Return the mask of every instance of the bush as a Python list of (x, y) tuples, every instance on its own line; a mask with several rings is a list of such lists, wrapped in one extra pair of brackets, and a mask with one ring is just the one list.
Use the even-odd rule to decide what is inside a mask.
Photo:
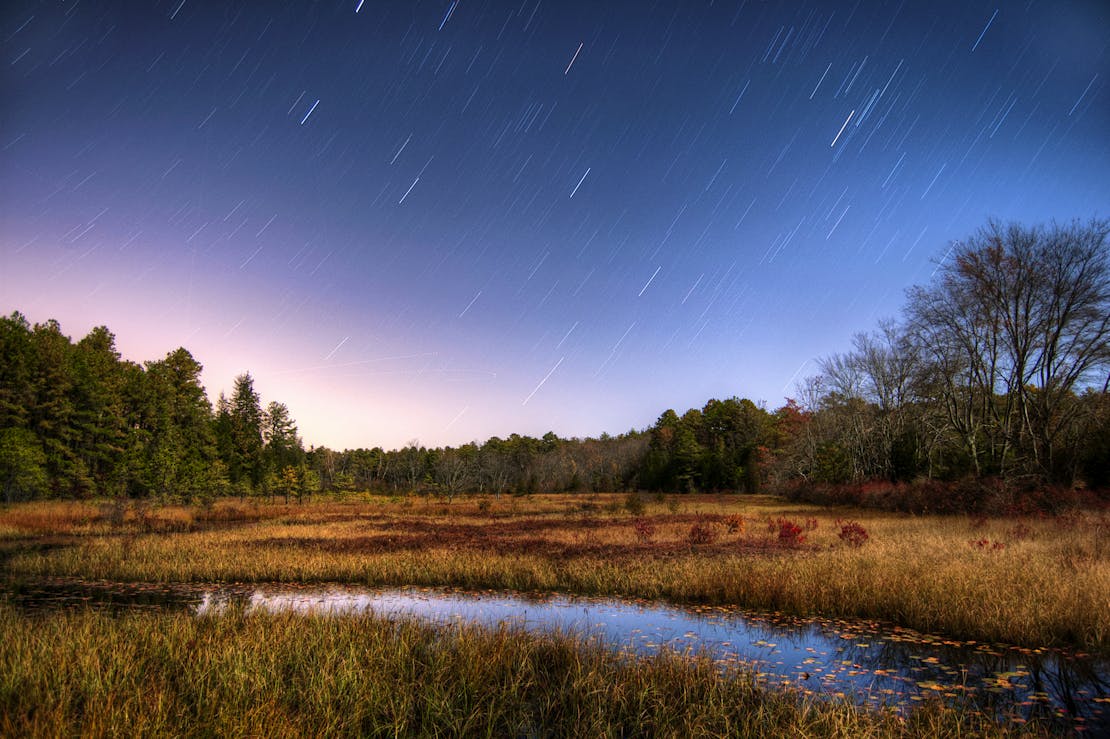
[(853, 521), (841, 521), (839, 518), (836, 523), (840, 528), (838, 535), (840, 540), (853, 547), (861, 547), (869, 538), (869, 534), (866, 529), (860, 523)]
[(804, 481), (787, 485), (782, 492), (789, 500), (827, 506), (851, 506), (912, 513), (957, 514), (961, 513), (1014, 516), (1029, 515), (1039, 512), (1055, 512), (1083, 507), (1099, 507), (1106, 504), (1096, 493), (1060, 486), (1050, 486), (1031, 481), (1021, 484), (992, 477), (984, 478), (965, 477), (957, 480), (946, 481), (919, 478), (909, 483), (877, 480), (837, 485)]
[(778, 540), (780, 545), (792, 547), (802, 544), (805, 540), (802, 527), (790, 520), (784, 518), (780, 518), (774, 523), (778, 530)]
[(734, 514), (725, 517), (724, 522), (728, 534), (737, 534), (742, 536), (745, 530), (746, 522), (743, 516), (739, 514)]
[(707, 519), (703, 518), (693, 524), (687, 535), (688, 543), (693, 546), (714, 544), (718, 536), (713, 523)]

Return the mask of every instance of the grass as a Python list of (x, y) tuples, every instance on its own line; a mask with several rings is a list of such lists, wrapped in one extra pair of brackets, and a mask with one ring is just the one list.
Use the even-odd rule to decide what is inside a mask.
[[(741, 606), (801, 615), (878, 619), (958, 639), (1000, 642), (1032, 647), (1065, 646), (1108, 655), (1110, 643), (1110, 517), (1090, 511), (1061, 517), (984, 519), (908, 515), (788, 504), (777, 498), (742, 496), (683, 496), (661, 500), (644, 498), (634, 506), (618, 495), (553, 495), (459, 500), (449, 506), (433, 499), (363, 496), (344, 502), (316, 502), (303, 505), (220, 503), (209, 509), (174, 507), (128, 510), (85, 503), (33, 503), (0, 509), (0, 570), (15, 579), (51, 576), (131, 581), (324, 582), (558, 591)], [(840, 537), (840, 519), (853, 519), (868, 533), (865, 543), (854, 547)], [(797, 523), (804, 540), (782, 539), (779, 518)]]
[(807, 701), (788, 691), (762, 689), (748, 672), (721, 670), (707, 659), (690, 660), (672, 653), (637, 660), (560, 635), (538, 636), (457, 626), (438, 631), (431, 627), (367, 617), (248, 616), (235, 611), (215, 617), (144, 613), (111, 616), (89, 610), (26, 615), (0, 602), (0, 736), (115, 735), (274, 736), (797, 736), (801, 737), (956, 736), (1006, 736), (1018, 732), (973, 715), (962, 715), (931, 702), (904, 717), (865, 710), (844, 702)]

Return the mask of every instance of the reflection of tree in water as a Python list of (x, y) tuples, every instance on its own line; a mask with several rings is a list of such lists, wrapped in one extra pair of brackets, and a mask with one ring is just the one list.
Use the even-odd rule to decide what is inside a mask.
[[(1068, 726), (1084, 725), (1088, 730), (1110, 730), (1110, 712), (1092, 698), (1110, 695), (1110, 666), (1104, 661), (1073, 657), (1053, 651), (1042, 653), (990, 645), (970, 645), (941, 640), (904, 629), (887, 630), (876, 624), (835, 620), (809, 619), (776, 614), (749, 614), (721, 608), (684, 608), (684, 613), (714, 629), (730, 630), (764, 638), (799, 654), (811, 648), (812, 667), (770, 662), (759, 665), (760, 671), (792, 677), (808, 687), (815, 678), (827, 693), (855, 689), (865, 703), (908, 706), (912, 696), (931, 696), (966, 710), (981, 712), (1002, 719), (1014, 718)], [(736, 642), (737, 652), (744, 653), (743, 646)]]
[(1004, 718), (1014, 717), (1057, 723), (1062, 719), (1083, 724), (1088, 728), (1110, 729), (1110, 712), (1092, 698), (1110, 695), (1110, 665), (1088, 658), (1074, 658), (1057, 652), (1035, 653), (1011, 648), (957, 645), (934, 640), (908, 641), (904, 633), (894, 640), (882, 634), (858, 634), (871, 642), (867, 648), (858, 647), (849, 639), (837, 651), (838, 656), (872, 672), (879, 670), (897, 673), (903, 694), (938, 693), (954, 705)]

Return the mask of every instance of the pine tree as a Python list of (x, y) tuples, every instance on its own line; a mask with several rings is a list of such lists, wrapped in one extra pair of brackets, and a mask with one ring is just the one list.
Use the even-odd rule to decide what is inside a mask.
[(284, 472), (285, 467), (295, 467), (303, 462), (304, 452), (301, 440), (297, 434), (297, 428), (285, 404), (271, 401), (266, 408), (262, 433), (265, 444), (265, 456), (266, 468), (272, 472)]
[(260, 403), (260, 398), (253, 388), (253, 380), (249, 372), (236, 377), (233, 393), (229, 403), (231, 450), (228, 462), (229, 474), (232, 483), (245, 483), (256, 487), (262, 482), (265, 470), (263, 457), (264, 445), (262, 434), (263, 414)]
[(187, 350), (180, 348), (168, 354), (164, 360), (148, 363), (143, 385), (140, 433), (137, 439), (138, 456), (142, 463), (139, 481), (147, 493), (163, 498), (176, 498), (187, 501), (207, 495), (206, 488), (219, 482), (213, 479), (213, 462), (217, 459), (211, 407), (199, 378), (202, 367)]
[(124, 372), (125, 368), (115, 347), (115, 338), (106, 327), (101, 326), (94, 329), (74, 347), (72, 354), (73, 384), (72, 446), (74, 454), (86, 470), (98, 493), (111, 492), (113, 474), (122, 462), (126, 430), (123, 401)]
[(29, 359), (29, 389), (26, 412), (27, 426), (40, 440), (46, 457), (46, 469), (52, 483), (53, 492), (64, 495), (71, 494), (84, 495), (91, 492), (92, 482), (73, 452), (72, 397), (73, 380), (71, 362), (72, 345), (68, 337), (64, 336), (57, 321), (51, 320), (43, 324), (36, 324), (31, 333), (31, 353)]

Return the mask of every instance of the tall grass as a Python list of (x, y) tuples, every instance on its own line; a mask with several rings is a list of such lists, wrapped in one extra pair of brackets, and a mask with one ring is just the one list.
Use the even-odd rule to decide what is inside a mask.
[[(1059, 518), (981, 519), (891, 514), (791, 505), (769, 498), (683, 496), (676, 505), (651, 501), (640, 518), (629, 516), (617, 496), (539, 496), (452, 505), (370, 498), (357, 503), (292, 506), (222, 505), (208, 511), (156, 510), (114, 525), (80, 508), (80, 515), (58, 507), (15, 506), (0, 512), (0, 566), (12, 577), (58, 576), (138, 581), (338, 582), (558, 591), (734, 605), (806, 615), (875, 618), (952, 637), (1033, 646), (1070, 646), (1110, 653), (1110, 520), (1096, 512)], [(869, 533), (866, 543), (852, 547), (839, 538), (836, 518), (852, 517)], [(775, 531), (778, 518), (795, 520), (806, 529), (804, 543), (784, 542)], [(691, 522), (714, 530), (709, 544), (690, 541)], [(651, 539), (637, 532), (636, 522), (650, 521)], [(738, 515), (747, 523), (728, 533)]]
[(748, 672), (724, 672), (707, 660), (690, 660), (671, 653), (638, 660), (558, 635), (541, 636), (457, 626), (438, 632), (429, 626), (364, 617), (246, 616), (240, 611), (209, 617), (144, 613), (114, 617), (94, 612), (59, 612), (28, 616), (0, 603), (0, 734), (7, 736), (110, 735), (271, 736), (783, 736), (838, 737), (1007, 735), (1014, 732), (972, 715), (961, 715), (933, 703), (903, 718), (836, 702), (807, 702), (790, 692), (762, 690)]

